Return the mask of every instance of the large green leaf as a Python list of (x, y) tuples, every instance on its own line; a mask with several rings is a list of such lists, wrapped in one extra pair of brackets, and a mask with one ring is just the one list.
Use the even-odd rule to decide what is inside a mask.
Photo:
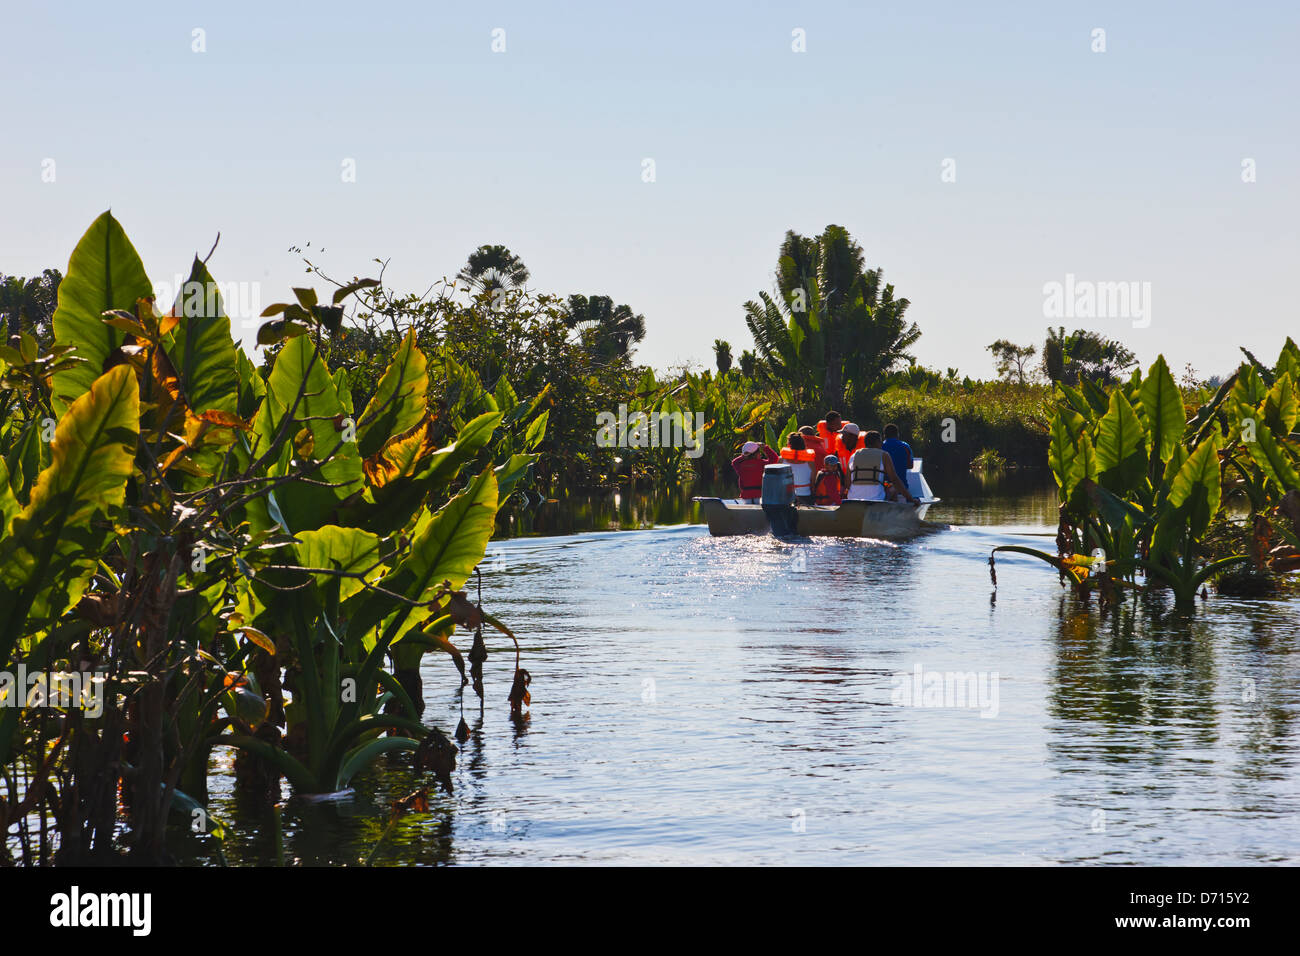
[[(500, 413), (490, 412), (477, 417), (462, 427), (455, 442), (437, 450), (412, 465), (414, 471), (378, 487), (369, 487), (366, 500), (356, 502), (345, 509), (341, 517), (345, 523), (361, 525), (382, 534), (391, 533), (406, 525), (427, 497), (451, 482), (467, 462), (474, 458), (490, 440), (501, 419)], [(402, 449), (390, 447), (383, 454), (396, 456)]]
[(242, 349), (237, 349), (235, 357), (238, 376), (238, 399), (237, 414), (247, 421), (255, 416), (266, 393), (266, 382)]
[(1079, 391), (1066, 383), (1057, 382), (1055, 388), (1060, 397), (1058, 401), (1061, 405), (1072, 409), (1090, 423), (1095, 421), (1097, 414), (1092, 407)]
[(519, 401), (516, 393), (504, 373), (498, 380), (494, 393), (498, 409), (503, 415), (508, 416), (518, 407)]
[[(339, 600), (345, 600), (364, 589), (364, 581), (372, 581), (382, 573), (380, 562), (382, 542), (379, 536), (357, 528), (328, 525), (318, 529), (297, 534), (299, 543), (296, 547), (300, 567), (328, 569), (365, 577), (341, 577)], [(323, 585), (334, 575), (316, 574), (317, 583)]]
[(1079, 438), (1086, 426), (1084, 416), (1070, 409), (1063, 408), (1057, 410), (1052, 419), (1048, 453), (1049, 464), (1061, 494), (1062, 500), (1067, 500), (1082, 477)]
[(1300, 347), (1288, 336), (1280, 354), (1274, 370), (1277, 376), (1289, 374), (1293, 383), (1300, 384)]
[(1097, 416), (1101, 416), (1107, 413), (1110, 402), (1106, 392), (1091, 379), (1086, 376), (1081, 376), (1079, 380), (1079, 388), (1084, 398)]
[(57, 307), (53, 319), (56, 345), (75, 345), (77, 355), (87, 361), (53, 375), (53, 409), (61, 417), (71, 402), (86, 392), (101, 373), (108, 355), (122, 343), (126, 334), (104, 323), (102, 316), (105, 311), (118, 309), (134, 312), (138, 299), (153, 297), (152, 287), (138, 255), (121, 226), (110, 212), (105, 212), (92, 223), (72, 253), (67, 272), (59, 287)]
[(1160, 463), (1167, 462), (1181, 443), (1185, 426), (1185, 415), (1181, 394), (1162, 354), (1156, 358), (1141, 386), (1138, 399), (1140, 411), (1147, 430), (1148, 444), (1153, 455)]
[[(1254, 441), (1242, 441), (1252, 457), (1266, 476), (1274, 482), (1283, 492), (1300, 487), (1300, 476), (1283, 442), (1279, 441), (1265, 422), (1256, 420), (1254, 424)], [(1248, 417), (1245, 410), (1239, 410), (1239, 416)]]
[(1297, 400), (1296, 387), (1289, 372), (1283, 372), (1278, 377), (1266, 396), (1263, 405), (1263, 411), (1265, 422), (1275, 435), (1288, 436), (1294, 429), (1300, 409), (1300, 404)]
[(212, 410), (235, 413), (238, 406), (239, 376), (235, 347), (231, 334), (231, 321), (224, 312), (216, 284), (203, 263), (196, 256), (189, 277), (173, 308), (179, 324), (166, 336), (163, 344), (179, 376), (190, 407), (196, 414)]
[(1252, 365), (1243, 362), (1231, 391), (1231, 395), (1237, 404), (1243, 407), (1252, 409), (1258, 406), (1266, 397), (1268, 388), (1256, 368)]
[(9, 471), (4, 459), (0, 457), (0, 536), (6, 535), (9, 522), (20, 510), (20, 505), (10, 485)]
[(549, 409), (545, 409), (529, 424), (525, 436), (525, 447), (530, 451), (534, 451), (544, 439), (549, 418)]
[[(267, 395), (254, 422), (255, 455), (259, 458), (271, 448), (286, 416), (292, 412), (293, 420), (284, 433), (286, 440), (267, 469), (272, 476), (285, 475), (320, 461), (325, 463), (306, 476), (316, 482), (329, 482), (332, 486), (291, 481), (279, 487), (275, 495), (289, 531), (295, 533), (329, 523), (340, 501), (363, 489), (361, 462), (355, 441), (344, 441), (346, 411), (323, 359), (319, 358), (309, 335), (290, 338), (279, 354), (267, 382)], [(310, 433), (312, 449), (308, 458), (294, 463), (294, 439), (303, 428)]]
[(87, 392), (74, 401), (58, 423), (51, 447), (51, 464), (40, 473), (26, 506), (14, 517), (0, 546), (0, 661), (4, 660), (13, 642), (28, 632), (30, 623), (51, 621), (79, 599), (112, 531), (107, 521), (124, 502), (127, 480), (132, 471), (138, 437), (139, 406), (137, 381), (130, 367), (119, 366), (95, 380)]
[[(425, 513), (416, 524), (408, 553), (381, 582), (385, 590), (400, 594), (411, 601), (429, 601), (432, 591), (448, 580), (453, 589), (460, 589), (482, 559), (494, 529), (498, 502), (498, 484), (490, 466), (479, 474), (462, 493), (453, 498), (436, 514)], [(363, 635), (387, 617), (384, 633), (394, 635), (427, 618), (431, 612), (428, 608), (414, 609), (407, 605), (394, 610), (392, 598), (372, 593), (362, 598), (350, 617), (349, 632)]]
[(1109, 408), (1098, 424), (1095, 447), (1101, 483), (1117, 494), (1122, 495), (1136, 487), (1146, 473), (1146, 433), (1135, 411), (1120, 389), (1116, 388), (1111, 394)]
[(1186, 505), (1187, 530), (1193, 539), (1199, 540), (1206, 530), (1219, 507), (1221, 485), (1218, 452), (1222, 441), (1217, 433), (1212, 433), (1193, 452), (1174, 477), (1170, 487), (1168, 505), (1179, 510)]
[(368, 458), (381, 450), (388, 440), (407, 431), (421, 421), (426, 411), (428, 378), (426, 356), (416, 347), (413, 329), (400, 345), (357, 424), (357, 439), (361, 456)]

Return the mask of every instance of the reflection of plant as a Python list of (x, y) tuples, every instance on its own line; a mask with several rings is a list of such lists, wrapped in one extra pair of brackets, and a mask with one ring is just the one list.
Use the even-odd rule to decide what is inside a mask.
[[(1300, 484), (1296, 469), (1300, 448), (1290, 436), (1299, 414), (1294, 378), (1300, 370), (1300, 352), (1289, 338), (1275, 370), (1268, 370), (1271, 388), (1256, 365), (1247, 364), (1187, 421), (1182, 396), (1162, 356), (1156, 360), (1144, 380), (1138, 371), (1108, 394), (1086, 377), (1078, 389), (1060, 382), (1052, 421), (1049, 461), (1061, 495), (1058, 555), (1012, 546), (993, 549), (1033, 555), (1052, 564), (1084, 590), (1095, 583), (1105, 590), (1117, 582), (1133, 583), (1138, 572), (1171, 588), (1178, 606), (1190, 607), (1203, 583), (1226, 568), (1250, 561), (1250, 555), (1234, 553), (1208, 560), (1204, 541), (1225, 498), (1239, 489), (1249, 499), (1253, 520), (1263, 517)], [(1252, 534), (1267, 537), (1273, 530), (1294, 547), (1294, 534), (1280, 522), (1266, 529), (1256, 521)], [(1106, 555), (1100, 564), (1084, 557), (1098, 549)], [(1240, 479), (1225, 483), (1224, 474), (1236, 474)]]
[[(75, 707), (0, 707), (0, 831), (16, 838), (24, 863), (79, 863), (113, 859), (119, 847), (118, 789), (129, 817), (131, 857), (150, 864), (165, 861), (165, 825), (171, 808), (201, 808), (206, 798), (207, 753), (213, 745), (235, 745), (257, 759), (236, 766), (286, 775), (298, 792), (336, 789), (379, 752), (415, 749), (418, 765), (445, 776), (455, 748), (418, 721), (419, 709), (384, 659), (403, 651), (453, 653), (452, 630), (496, 621), (469, 606), (459, 591), (483, 555), (502, 493), (531, 465), (547, 419), (492, 409), (469, 417), (430, 403), (426, 357), (410, 334), (400, 335), (359, 412), (346, 368), (331, 373), (321, 347), (341, 323), (340, 301), (368, 283), (346, 286), (325, 306), (311, 289), (296, 289), (296, 304), (273, 306), (259, 337), (276, 348), (265, 378), (238, 348), (205, 263), (194, 261), (187, 290), (167, 314), (158, 315), (141, 261), (119, 224), (107, 212), (91, 226), (73, 253), (54, 318), (55, 347), (41, 356), (28, 336), (0, 357), (0, 670), (92, 671), (104, 692), (101, 717)], [(49, 817), (58, 822), (57, 840), (45, 839)]]
[(972, 469), (990, 472), (996, 472), (1004, 470), (1007, 463), (1005, 457), (995, 449), (985, 448), (971, 462)]

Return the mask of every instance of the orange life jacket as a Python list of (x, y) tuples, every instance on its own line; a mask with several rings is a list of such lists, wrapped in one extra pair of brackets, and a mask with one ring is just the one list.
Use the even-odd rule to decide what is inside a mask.
[(851, 449), (847, 447), (841, 435), (836, 435), (832, 452), (839, 457), (844, 473), (848, 474), (852, 455), (863, 446), (860, 432), (853, 434), (853, 445)]
[(823, 469), (818, 473), (813, 485), (814, 504), (823, 505), (839, 505), (843, 499), (843, 490), (841, 472)]
[(799, 450), (786, 446), (781, 449), (779, 453), (782, 459), (790, 463), (794, 473), (795, 495), (800, 496), (808, 496), (811, 492), (811, 482), (815, 470), (814, 463), (817, 455), (811, 450)]
[(817, 424), (817, 432), (818, 436), (824, 444), (827, 454), (834, 452), (835, 443), (838, 439), (838, 432), (833, 432), (828, 429), (825, 420), (820, 420)]
[(826, 455), (830, 453), (825, 439), (821, 437), (816, 437), (803, 435), (804, 440), (809, 450), (814, 451), (814, 459), (819, 469)]

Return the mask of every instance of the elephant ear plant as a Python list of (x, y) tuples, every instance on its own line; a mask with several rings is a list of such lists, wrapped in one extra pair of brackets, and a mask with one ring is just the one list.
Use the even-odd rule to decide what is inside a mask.
[(439, 730), (420, 723), (420, 707), (388, 666), (402, 649), (446, 651), (455, 628), (500, 623), (467, 603), (461, 590), (485, 553), (503, 485), (532, 462), (518, 446), (534, 447), (545, 424), (491, 410), (462, 420), (450, 437), (429, 401), (428, 362), (409, 335), (396, 351), (369, 404), (355, 411), (344, 373), (331, 374), (320, 347), (342, 320), (344, 300), (370, 280), (341, 287), (327, 306), (309, 289), (295, 289), (296, 305), (272, 306), (258, 341), (281, 346), (265, 379), (233, 341), (218, 286), (198, 258), (177, 300), (160, 313), (142, 263), (119, 223), (107, 212), (94, 222), (73, 252), (54, 318), (55, 343), (46, 355), (21, 336), (0, 351), (0, 674), (47, 674), (33, 685), (0, 678), (0, 863), (75, 864), (112, 861), (125, 851), (137, 862), (165, 863), (168, 814), (205, 815), (208, 756), (214, 747), (235, 747), (239, 783), (278, 796), (281, 774), (300, 795), (338, 790), (380, 753), (410, 751), (449, 788), (456, 749)]
[[(1300, 446), (1291, 435), (1297, 419), (1297, 399), (1291, 369), (1300, 367), (1300, 354), (1289, 338), (1270, 388), (1252, 365), (1245, 365), (1189, 418), (1179, 389), (1161, 355), (1143, 378), (1139, 372), (1107, 393), (1085, 378), (1078, 388), (1059, 382), (1051, 423), (1049, 461), (1061, 498), (1056, 555), (1021, 546), (1002, 546), (992, 551), (1026, 554), (1050, 563), (1083, 594), (1097, 588), (1108, 599), (1117, 587), (1137, 587), (1139, 574), (1147, 587), (1168, 587), (1178, 608), (1192, 609), (1196, 595), (1210, 578), (1253, 559), (1248, 553), (1212, 554), (1205, 542), (1226, 500), (1238, 492), (1248, 498), (1255, 539), (1283, 538), (1282, 550), (1300, 544), (1292, 530), (1275, 519), (1286, 496), (1295, 497)], [(1278, 571), (1290, 569), (1276, 558), (1266, 563), (1263, 548), (1255, 556), (1256, 565)]]

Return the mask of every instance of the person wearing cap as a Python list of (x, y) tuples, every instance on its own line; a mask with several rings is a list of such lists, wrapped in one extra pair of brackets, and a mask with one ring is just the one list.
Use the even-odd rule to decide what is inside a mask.
[(844, 474), (839, 457), (835, 454), (829, 454), (824, 457), (823, 466), (813, 483), (813, 500), (815, 504), (837, 506), (843, 501), (844, 483)]
[(740, 489), (739, 497), (747, 503), (757, 503), (761, 497), (763, 472), (766, 465), (780, 462), (780, 456), (768, 445), (748, 440), (742, 447), (741, 454), (731, 461), (732, 466), (737, 475)]
[(831, 450), (839, 456), (845, 475), (849, 473), (850, 460), (854, 452), (859, 446), (860, 429), (858, 425), (850, 422), (844, 424)]

